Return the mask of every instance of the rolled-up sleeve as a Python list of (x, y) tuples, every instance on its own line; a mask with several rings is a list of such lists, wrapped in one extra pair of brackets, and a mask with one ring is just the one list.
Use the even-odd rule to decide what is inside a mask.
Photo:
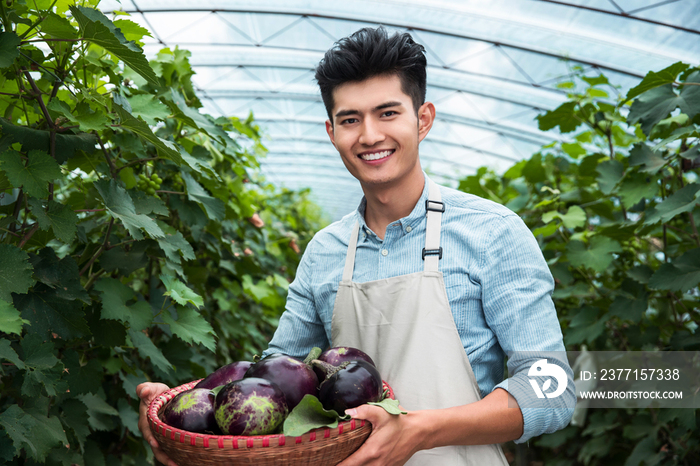
[(313, 269), (313, 249), (315, 242), (312, 240), (307, 247), (298, 267), (294, 281), (289, 286), (285, 310), (281, 316), (279, 324), (267, 349), (263, 353), (263, 357), (273, 353), (281, 353), (300, 358), (306, 357), (311, 349), (316, 346), (325, 349), (329, 343), (322, 323), (316, 310), (309, 279)]
[[(486, 321), (495, 334), (501, 347), (508, 357), (507, 365), (509, 377), (494, 388), (503, 388), (513, 396), (520, 407), (524, 422), (524, 433), (514, 443), (522, 443), (533, 437), (562, 429), (570, 422), (576, 402), (572, 370), (566, 357), (561, 329), (551, 297), (554, 287), (554, 281), (535, 238), (521, 219), (516, 215), (507, 215), (499, 218), (498, 224), (494, 225), (492, 238), (485, 248), (479, 269), (479, 277), (482, 287), (482, 302)], [(528, 375), (530, 368), (540, 359), (546, 359), (547, 363), (561, 367), (566, 375), (567, 390), (555, 398), (547, 398), (545, 403), (538, 399), (531, 381), (542, 380)], [(557, 388), (558, 382), (551, 387)]]

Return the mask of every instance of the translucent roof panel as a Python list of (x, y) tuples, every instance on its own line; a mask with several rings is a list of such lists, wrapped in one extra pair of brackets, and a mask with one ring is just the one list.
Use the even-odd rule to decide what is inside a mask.
[(536, 151), (541, 145), (567, 136), (539, 131), (534, 118), (543, 111), (558, 107), (567, 95), (555, 85), (569, 76), (574, 65), (591, 77), (603, 72), (620, 89), (611, 91), (612, 99), (625, 92), (650, 70), (658, 70), (680, 60), (697, 65), (700, 58), (700, 17), (696, 0), (382, 0), (355, 0), (350, 2), (275, 0), (186, 1), (182, 0), (111, 0), (100, 3), (102, 11), (122, 10), (151, 31), (153, 38), (145, 38), (145, 53), (152, 57), (160, 48), (178, 46), (192, 51), (193, 79), (208, 114), (246, 117), (251, 111), (265, 132), (269, 154), (262, 162), (263, 173), (273, 182), (293, 189), (310, 187), (314, 198), (334, 220), (356, 208), (362, 194), (359, 184), (348, 174), (325, 133), (326, 112), (313, 76), (315, 66), (335, 41), (363, 27), (383, 25), (391, 31), (408, 32), (425, 47), (428, 63), (427, 99), (435, 103), (438, 117), (431, 132), (421, 146), (421, 161), (425, 170), (440, 183), (455, 186), (458, 180), (486, 164), (499, 172)]

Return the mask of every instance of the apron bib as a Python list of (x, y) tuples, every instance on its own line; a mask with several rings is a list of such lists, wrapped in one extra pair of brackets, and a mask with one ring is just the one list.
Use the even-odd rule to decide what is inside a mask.
[[(479, 388), (453, 319), (442, 275), (438, 270), (438, 262), (442, 254), (439, 237), (440, 233), (441, 214), (444, 210), (439, 187), (429, 179), (429, 200), (427, 206), (426, 246), (423, 251), (424, 271), (406, 275), (356, 284), (352, 279), (360, 223), (355, 224), (350, 241), (342, 280), (339, 284), (332, 319), (332, 346), (351, 346), (366, 352), (375, 362), (380, 373), (389, 382), (402, 406), (407, 410), (442, 409), (473, 403), (481, 399)], [(447, 446), (417, 452), (406, 464), (412, 466), (457, 466), (508, 465), (499, 444), (469, 446)]]

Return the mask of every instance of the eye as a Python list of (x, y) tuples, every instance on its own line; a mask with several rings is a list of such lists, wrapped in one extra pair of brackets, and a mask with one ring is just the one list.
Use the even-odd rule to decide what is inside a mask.
[(399, 113), (396, 113), (398, 112), (392, 110), (388, 110), (381, 115), (386, 116), (392, 116)]
[(356, 118), (346, 118), (348, 119), (341, 120), (340, 124), (342, 125), (345, 124), (350, 124), (354, 123), (358, 121)]

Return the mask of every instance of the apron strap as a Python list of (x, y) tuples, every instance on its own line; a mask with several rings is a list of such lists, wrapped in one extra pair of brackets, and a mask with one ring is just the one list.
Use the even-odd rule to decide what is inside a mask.
[(358, 238), (360, 225), (359, 221), (357, 221), (354, 226), (350, 239), (346, 256), (346, 260), (342, 280), (345, 281), (352, 281), (355, 258), (356, 247)]
[(424, 271), (437, 272), (438, 270), (439, 261), (442, 257), (442, 250), (440, 243), (441, 215), (445, 210), (444, 203), (441, 202), (441, 195), (438, 184), (428, 178), (429, 186), (428, 200), (426, 202), (426, 211), (427, 219), (425, 247), (422, 252), (422, 256), (424, 261)]

